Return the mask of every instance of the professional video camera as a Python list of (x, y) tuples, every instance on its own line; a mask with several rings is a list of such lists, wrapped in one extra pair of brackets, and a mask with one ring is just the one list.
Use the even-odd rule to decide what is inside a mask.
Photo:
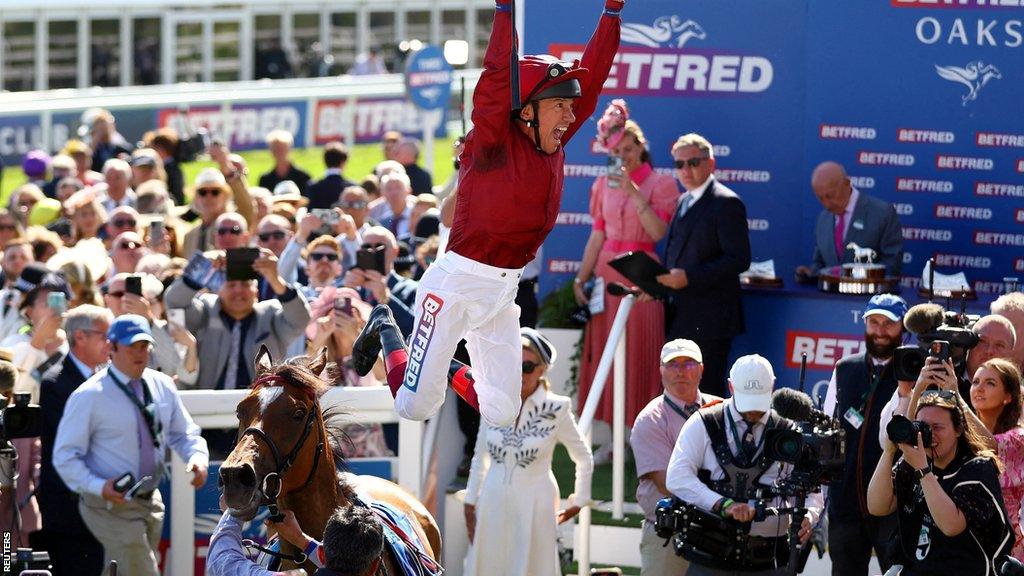
[(41, 414), (39, 406), (29, 404), (30, 394), (14, 394), (14, 404), (10, 405), (5, 397), (0, 396), (0, 442), (11, 439), (36, 437), (41, 435)]
[(791, 474), (776, 481), (776, 492), (782, 496), (793, 496), (818, 491), (821, 485), (830, 483), (845, 465), (845, 432), (839, 421), (814, 408), (812, 400), (805, 393), (789, 388), (780, 388), (773, 393), (772, 408), (782, 416), (798, 423), (798, 429), (770, 429), (766, 431), (763, 458), (773, 461), (785, 462), (793, 466)]
[(919, 344), (898, 347), (894, 354), (895, 379), (903, 381), (913, 381), (917, 379), (925, 363), (927, 356), (941, 354), (941, 349), (930, 354), (932, 344), (936, 342), (946, 342), (948, 349), (948, 356), (955, 365), (961, 364), (966, 357), (968, 351), (978, 344), (979, 338), (973, 331), (974, 324), (979, 320), (980, 316), (967, 314), (965, 301), (961, 301), (961, 310), (957, 312), (948, 311), (940, 305), (932, 303), (921, 304), (911, 307), (904, 316), (904, 326), (910, 332), (915, 334)]

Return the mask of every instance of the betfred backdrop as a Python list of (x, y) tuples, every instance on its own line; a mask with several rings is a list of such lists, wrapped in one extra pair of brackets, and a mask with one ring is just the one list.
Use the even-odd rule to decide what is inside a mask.
[[(794, 267), (811, 259), (813, 223), (820, 208), (809, 187), (810, 170), (821, 160), (842, 162), (860, 190), (894, 203), (904, 226), (906, 256), (904, 287), (916, 289), (925, 260), (936, 255), (939, 272), (964, 271), (979, 293), (997, 293), (1003, 289), (1002, 277), (1024, 273), (1024, 117), (1016, 112), (1024, 84), (1022, 7), (992, 0), (905, 0), (841, 2), (727, 0), (719, 2), (633, 0), (623, 9), (623, 43), (595, 115), (567, 147), (566, 186), (559, 222), (545, 246), (544, 294), (567, 280), (576, 272), (589, 228), (588, 201), (591, 183), (604, 170), (605, 154), (592, 146), (597, 117), (612, 98), (623, 97), (649, 139), (656, 168), (669, 168), (669, 146), (679, 135), (692, 131), (704, 134), (716, 147), (720, 179), (741, 195), (747, 206), (754, 260), (774, 259), (779, 275), (790, 284)], [(589, 37), (601, 8), (600, 0), (566, 0), (553, 4), (526, 0), (524, 46), (527, 53), (548, 52), (567, 58), (576, 57)]]

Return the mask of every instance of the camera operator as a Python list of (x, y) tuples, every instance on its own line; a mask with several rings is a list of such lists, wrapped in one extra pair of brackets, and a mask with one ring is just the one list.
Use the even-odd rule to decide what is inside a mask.
[[(772, 429), (792, 427), (792, 421), (780, 417), (771, 407), (775, 376), (770, 363), (758, 354), (738, 358), (730, 370), (729, 381), (732, 398), (699, 411), (700, 418), (689, 418), (681, 431), (668, 466), (666, 486), (672, 494), (704, 511), (741, 523), (755, 521), (756, 503), (761, 488), (771, 489), (778, 478), (783, 477), (783, 464), (761, 458), (766, 432)], [(705, 560), (696, 556), (690, 558), (689, 576), (740, 574), (770, 576), (788, 573), (789, 542), (787, 536), (789, 517), (779, 517), (753, 522), (744, 543), (744, 562), (731, 566), (725, 558), (715, 567), (700, 564)], [(808, 509), (799, 530), (800, 544), (806, 543), (810, 536), (812, 526), (820, 513), (822, 502), (820, 492), (809, 496)]]
[(837, 364), (828, 387), (823, 407), (825, 413), (842, 419), (846, 434), (845, 466), (840, 477), (829, 486), (828, 515), (829, 553), (832, 560), (832, 574), (836, 576), (867, 575), (872, 549), (876, 552), (881, 570), (886, 571), (893, 562), (889, 544), (895, 527), (895, 517), (875, 518), (867, 511), (866, 488), (881, 453), (881, 447), (874, 443), (884, 405), (895, 391), (898, 385), (892, 360), (894, 351), (901, 344), (904, 331), (902, 322), (908, 307), (902, 298), (889, 294), (878, 294), (870, 299), (862, 315), (865, 327), (865, 352), (843, 358)]
[[(920, 394), (920, 410), (917, 405), (917, 392), (912, 399), (908, 414), (910, 418), (919, 417), (919, 422), (903, 427), (899, 445), (888, 438), (868, 488), (868, 508), (873, 515), (886, 516), (896, 511), (898, 522), (898, 550), (903, 566), (900, 575), (946, 575), (968, 576), (998, 573), (997, 559), (1009, 552), (1014, 541), (1002, 499), (998, 478), (1001, 468), (998, 458), (983, 442), (978, 427), (966, 416), (968, 412), (954, 390), (926, 390)], [(897, 448), (904, 453), (896, 460)]]

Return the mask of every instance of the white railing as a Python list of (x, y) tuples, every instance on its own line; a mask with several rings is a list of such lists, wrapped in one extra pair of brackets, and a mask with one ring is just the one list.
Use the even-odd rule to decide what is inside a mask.
[[(367, 388), (335, 387), (327, 391), (321, 399), (322, 409), (340, 408), (350, 415), (353, 422), (372, 423), (399, 423), (397, 482), (417, 497), (423, 494), (423, 423), (400, 418), (394, 410), (394, 401), (387, 386)], [(170, 484), (171, 494), (169, 509), (171, 519), (167, 574), (174, 576), (192, 576), (195, 552), (195, 490), (190, 483), (190, 475), (185, 472), (185, 464), (176, 454), (172, 459)], [(235, 428), (239, 425), (234, 412), (238, 402), (248, 394), (248, 390), (212, 391), (180, 391), (185, 408), (201, 428)]]
[[(621, 300), (593, 381), (580, 416), (579, 426), (589, 445), (594, 415), (605, 388), (609, 373), (614, 365), (613, 384), (613, 451), (612, 455), (613, 469), (613, 518), (622, 519), (624, 514), (625, 396), (626, 347), (625, 330), (631, 309), (635, 302), (635, 296), (627, 295)], [(589, 506), (584, 506), (579, 514), (580, 534), (576, 554), (578, 561), (578, 575), (590, 575), (590, 539), (591, 511)]]

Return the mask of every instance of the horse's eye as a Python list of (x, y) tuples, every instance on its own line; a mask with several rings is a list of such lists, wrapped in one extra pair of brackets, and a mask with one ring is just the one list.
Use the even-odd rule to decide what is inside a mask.
[(306, 415), (306, 411), (302, 408), (300, 408), (295, 411), (293, 415), (293, 419), (297, 421), (300, 421), (304, 419)]

